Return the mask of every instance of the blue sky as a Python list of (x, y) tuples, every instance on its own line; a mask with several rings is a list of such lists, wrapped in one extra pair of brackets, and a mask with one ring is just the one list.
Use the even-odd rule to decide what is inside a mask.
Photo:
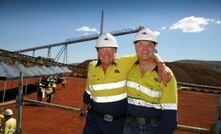
[[(157, 33), (159, 45), (157, 47), (159, 55), (166, 61), (173, 61), (187, 59), (217, 61), (221, 61), (221, 2), (220, 0), (59, 0), (56, 1), (52, 0), (0, 0), (0, 48), (13, 51), (22, 49), (35, 47), (64, 41), (68, 39), (98, 33), (100, 29), (100, 24), (101, 10), (104, 9), (104, 32), (120, 30), (133, 27), (144, 26), (149, 28)], [(86, 41), (88, 42), (73, 44), (68, 46), (68, 63), (81, 62), (87, 59), (95, 58), (98, 57), (94, 48), (96, 41)], [(135, 34), (128, 34), (130, 35), (118, 36), (117, 39), (120, 47), (119, 47), (117, 56), (121, 56), (135, 53), (134, 52), (134, 47), (132, 43), (134, 38)], [(45, 48), (44, 50), (36, 51), (34, 55), (47, 56), (47, 51)], [(57, 48), (52, 48), (52, 57), (56, 56), (61, 47)], [(32, 55), (32, 51), (26, 54)]]

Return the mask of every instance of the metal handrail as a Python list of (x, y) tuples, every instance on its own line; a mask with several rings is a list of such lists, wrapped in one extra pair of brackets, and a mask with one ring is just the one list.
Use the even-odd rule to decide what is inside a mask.
[[(78, 108), (71, 107), (57, 104), (42, 102), (30, 99), (24, 98), (23, 101), (26, 102), (33, 104), (42, 106), (46, 106), (54, 108), (61, 109), (67, 111), (75, 112), (80, 113), (80, 109)], [(212, 131), (210, 129), (197, 127), (190, 126), (184, 125), (179, 125), (179, 123), (177, 129), (184, 130), (184, 131), (188, 131), (196, 133), (204, 134), (208, 134)]]

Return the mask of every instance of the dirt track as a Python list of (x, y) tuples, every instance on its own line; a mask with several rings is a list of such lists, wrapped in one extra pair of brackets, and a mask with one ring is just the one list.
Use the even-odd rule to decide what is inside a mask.
[[(81, 134), (83, 129), (84, 121), (79, 118), (79, 115), (80, 114), (53, 108), (50, 108), (32, 105), (28, 104), (24, 104), (23, 109), (22, 116), (22, 133), (27, 134)], [(210, 123), (214, 123), (216, 118), (218, 96), (213, 94), (201, 93), (197, 92), (185, 91), (179, 91), (179, 115), (178, 120), (179, 124), (197, 127), (208, 128), (210, 127)], [(56, 92), (52, 99), (52, 103), (60, 104), (62, 105), (80, 108), (82, 101), (82, 95), (85, 87), (86, 79), (80, 78), (75, 78), (71, 77), (67, 79), (67, 84), (66, 89), (61, 89), (61, 85), (58, 85)], [(4, 109), (9, 107), (13, 109), (16, 114), (16, 109), (15, 105), (9, 105), (11, 106), (4, 107)], [(27, 98), (36, 99), (36, 95), (35, 93), (28, 96)], [(190, 134), (192, 133), (186, 132), (177, 131), (176, 134)]]

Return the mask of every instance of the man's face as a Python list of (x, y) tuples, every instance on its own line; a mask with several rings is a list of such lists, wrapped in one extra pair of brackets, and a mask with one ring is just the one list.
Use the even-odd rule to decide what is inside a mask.
[(151, 60), (154, 54), (155, 50), (155, 44), (153, 42), (149, 41), (138, 41), (135, 45), (136, 52), (139, 60), (145, 61), (146, 60)]
[(104, 65), (111, 65), (115, 58), (116, 54), (116, 48), (110, 47), (102, 47), (104, 48), (99, 48), (97, 49), (98, 57), (101, 61), (101, 64)]

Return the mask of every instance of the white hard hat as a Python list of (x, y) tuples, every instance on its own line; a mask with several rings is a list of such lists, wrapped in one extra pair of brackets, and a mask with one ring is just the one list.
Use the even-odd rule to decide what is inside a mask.
[(136, 36), (134, 42), (135, 43), (140, 40), (143, 40), (152, 41), (157, 44), (157, 40), (155, 35), (150, 29), (146, 28), (145, 28), (141, 30), (136, 34)]
[(42, 86), (42, 83), (39, 83), (39, 86)]
[(6, 109), (3, 113), (3, 115), (12, 116), (13, 115), (13, 111), (10, 109)]
[(118, 46), (117, 41), (115, 37), (109, 33), (105, 33), (101, 35), (98, 39), (95, 47), (97, 48), (108, 47), (113, 47), (118, 48)]

